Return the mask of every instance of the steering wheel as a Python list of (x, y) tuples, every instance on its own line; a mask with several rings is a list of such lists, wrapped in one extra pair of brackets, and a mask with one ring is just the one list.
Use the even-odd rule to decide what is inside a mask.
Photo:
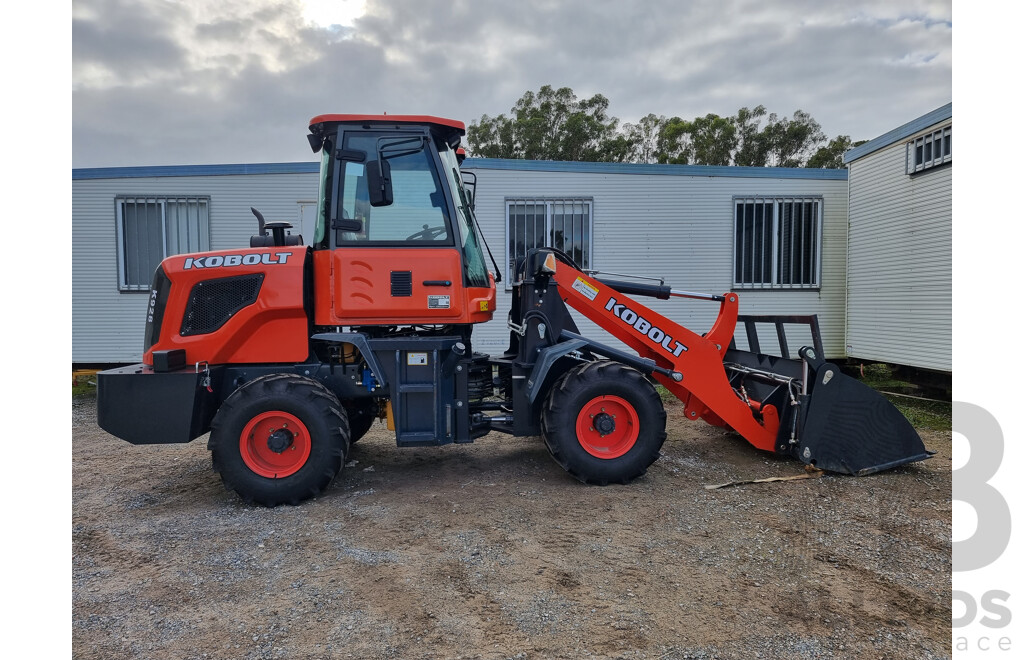
[(405, 240), (434, 240), (440, 236), (447, 233), (447, 229), (444, 225), (431, 227), (427, 225), (423, 225), (423, 229), (407, 237)]

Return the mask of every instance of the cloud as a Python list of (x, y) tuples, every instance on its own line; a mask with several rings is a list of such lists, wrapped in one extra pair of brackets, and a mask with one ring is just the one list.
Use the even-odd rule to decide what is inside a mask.
[(760, 104), (783, 116), (802, 108), (818, 120), (827, 134), (872, 138), (951, 100), (951, 2), (822, 3), (812, 0), (621, 3), (608, 0), (527, 0), (485, 3), (462, 0), (370, 0), (351, 26), (327, 28), (305, 22), (299, 0), (195, 0), (185, 3), (162, 0), (75, 0), (73, 12), (73, 160), (75, 166), (311, 160), (303, 135), (307, 119), (324, 112), (417, 113), (451, 116), (466, 121), (507, 112), (523, 93), (546, 84), (571, 87), (581, 99), (600, 92), (610, 100), (610, 114), (630, 123), (649, 113), (690, 118), (710, 112), (730, 116), (740, 107)]
[(88, 6), (89, 11), (75, 3), (72, 16), (73, 88), (144, 84), (148, 80), (162, 78), (168, 72), (177, 70), (186, 65), (186, 49), (163, 29), (167, 17), (154, 14), (146, 5), (131, 3), (116, 7), (112, 2), (102, 0)]

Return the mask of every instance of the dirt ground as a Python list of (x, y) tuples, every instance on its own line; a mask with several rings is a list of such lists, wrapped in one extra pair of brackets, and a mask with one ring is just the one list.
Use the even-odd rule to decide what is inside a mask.
[(588, 487), (573, 480), (550, 459), (541, 440), (492, 434), (469, 445), (400, 450), (380, 423), (353, 448), (349, 464), (322, 497), (297, 507), (259, 508), (244, 505), (213, 473), (204, 437), (187, 445), (131, 446), (97, 429), (94, 398), (73, 398), (73, 656), (77, 658), (581, 658), (720, 659), (781, 658), (949, 658), (951, 654), (951, 434), (921, 433), (934, 459), (869, 477), (836, 476), (708, 490), (703, 486), (737, 479), (793, 475), (804, 471), (800, 462), (768, 456), (723, 430), (683, 419), (680, 404), (668, 404), (668, 436), (662, 456), (642, 478), (628, 486)]

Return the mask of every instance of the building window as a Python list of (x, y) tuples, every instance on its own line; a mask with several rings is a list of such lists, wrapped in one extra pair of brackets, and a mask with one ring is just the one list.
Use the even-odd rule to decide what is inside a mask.
[(734, 288), (766, 288), (818, 288), (820, 284), (820, 253), (823, 203), (821, 198), (772, 198), (734, 198)]
[(568, 254), (582, 270), (591, 268), (593, 218), (592, 213), (593, 199), (573, 198), (521, 198), (506, 200), (507, 232), (507, 254), (506, 289), (510, 289), (515, 279), (515, 264), (524, 258), (530, 249), (547, 246), (556, 248)]
[(118, 196), (116, 200), (119, 288), (123, 291), (149, 291), (155, 269), (165, 257), (177, 254), (209, 250), (209, 197), (131, 196)]
[(911, 174), (929, 169), (946, 163), (951, 162), (951, 125), (941, 129), (927, 135), (919, 137), (907, 143), (907, 174)]

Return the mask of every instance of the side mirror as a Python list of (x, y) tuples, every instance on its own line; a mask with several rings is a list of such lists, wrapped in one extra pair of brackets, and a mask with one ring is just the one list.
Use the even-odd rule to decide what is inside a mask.
[(466, 200), (470, 208), (475, 211), (475, 191), (477, 180), (476, 174), (472, 172), (460, 171), (460, 175), (463, 182), (463, 186), (466, 196)]
[(372, 207), (388, 206), (394, 203), (390, 164), (387, 159), (373, 160), (366, 163), (366, 172), (368, 187), (369, 200)]

